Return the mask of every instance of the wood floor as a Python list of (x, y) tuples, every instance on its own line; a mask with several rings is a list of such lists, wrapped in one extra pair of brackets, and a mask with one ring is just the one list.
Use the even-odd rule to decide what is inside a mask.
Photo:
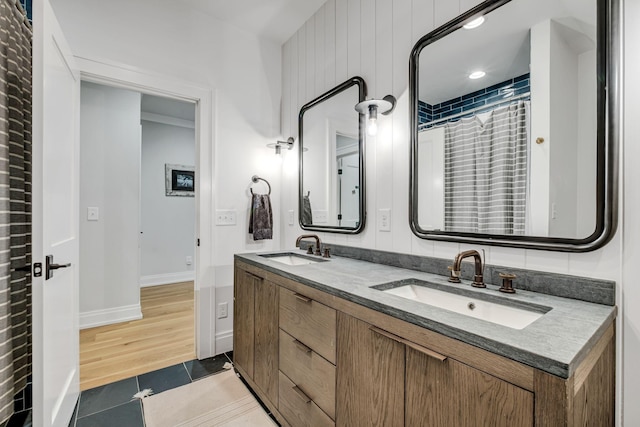
[(141, 302), (143, 319), (139, 320), (81, 330), (80, 335), (80, 389), (84, 390), (190, 360), (195, 359), (194, 285), (192, 281), (167, 285), (141, 288)]

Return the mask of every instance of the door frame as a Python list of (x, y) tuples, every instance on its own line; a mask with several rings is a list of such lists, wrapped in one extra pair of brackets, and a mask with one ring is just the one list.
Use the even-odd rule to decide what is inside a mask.
[(195, 190), (196, 225), (195, 236), (199, 243), (195, 250), (195, 333), (196, 355), (200, 360), (215, 355), (215, 315), (215, 289), (213, 265), (213, 208), (214, 204), (213, 185), (215, 148), (216, 92), (212, 87), (200, 86), (172, 77), (120, 64), (76, 56), (75, 58), (81, 80), (108, 86), (195, 103), (195, 171), (198, 184)]

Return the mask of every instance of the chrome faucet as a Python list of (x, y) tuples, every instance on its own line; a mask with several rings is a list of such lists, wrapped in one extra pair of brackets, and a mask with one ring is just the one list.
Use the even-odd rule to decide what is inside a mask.
[(485, 288), (486, 286), (483, 280), (483, 266), (482, 259), (479, 252), (476, 250), (468, 250), (459, 253), (454, 259), (454, 263), (450, 268), (450, 274), (449, 281), (455, 283), (460, 283), (461, 263), (464, 258), (473, 256), (475, 265), (475, 274), (472, 286), (480, 288)]
[[(296, 239), (296, 243), (295, 245), (296, 247), (300, 247), (300, 243), (302, 239), (309, 238), (314, 238), (316, 241), (316, 246), (315, 255), (321, 255), (321, 243), (320, 239), (317, 235), (313, 234), (304, 234), (306, 235), (301, 235)], [(307, 254), (314, 254), (313, 247), (314, 246), (309, 246)]]

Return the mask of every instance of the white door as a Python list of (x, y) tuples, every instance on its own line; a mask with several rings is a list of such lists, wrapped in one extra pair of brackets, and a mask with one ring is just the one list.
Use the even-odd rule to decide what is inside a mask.
[[(79, 186), (78, 182), (79, 170), (78, 141), (80, 81), (69, 49), (48, 0), (34, 2), (33, 152), (33, 262), (42, 264), (42, 276), (33, 280), (33, 420), (35, 426), (68, 426), (79, 392), (78, 265)], [(52, 263), (68, 267), (52, 270), (52, 277), (47, 278), (46, 256), (53, 256)]]

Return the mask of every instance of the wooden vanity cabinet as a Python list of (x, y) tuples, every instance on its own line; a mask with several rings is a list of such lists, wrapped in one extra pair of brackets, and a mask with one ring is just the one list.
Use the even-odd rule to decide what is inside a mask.
[(237, 369), (282, 425), (291, 427), (306, 426), (385, 426), (434, 426), (439, 427), (530, 426), (543, 427), (614, 426), (615, 372), (615, 324), (608, 325), (569, 378), (563, 379), (515, 361), (329, 294), (248, 264), (236, 263), (234, 319), (234, 361)]
[(338, 373), (337, 426), (480, 426), (533, 427), (533, 394), (509, 383), (368, 324), (341, 312), (338, 317)]
[(235, 273), (234, 300), (234, 365), (246, 379), (252, 380), (265, 397), (274, 404), (278, 404), (278, 355), (279, 349), (278, 318), (279, 286), (268, 280), (240, 269), (236, 268)]

